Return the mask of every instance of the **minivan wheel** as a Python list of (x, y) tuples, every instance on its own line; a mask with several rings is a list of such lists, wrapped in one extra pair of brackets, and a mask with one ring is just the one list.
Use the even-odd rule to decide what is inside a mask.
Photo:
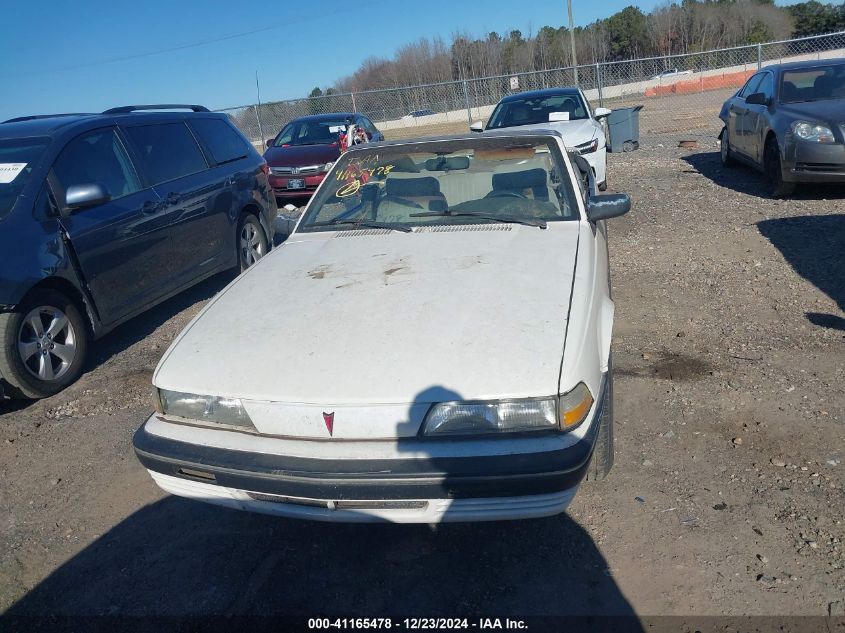
[(0, 373), (8, 384), (10, 393), (14, 396), (34, 399), (54, 395), (78, 379), (82, 372), (87, 352), (88, 330), (85, 322), (76, 305), (62, 293), (52, 290), (36, 290), (14, 311), (0, 314), (0, 339), (2, 346), (0, 353)]
[(242, 272), (251, 266), (264, 256), (268, 250), (268, 244), (266, 235), (258, 220), (254, 215), (249, 214), (244, 216), (239, 225), (238, 234), (238, 242), (239, 264)]
[(592, 457), (587, 469), (586, 481), (596, 481), (604, 479), (611, 471), (614, 461), (614, 430), (613, 407), (613, 380), (612, 353), (608, 363), (607, 382), (605, 391), (601, 417), (595, 422), (600, 425)]

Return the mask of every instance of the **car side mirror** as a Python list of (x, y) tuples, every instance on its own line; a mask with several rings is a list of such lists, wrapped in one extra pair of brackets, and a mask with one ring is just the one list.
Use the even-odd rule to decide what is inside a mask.
[(274, 138), (269, 138), (271, 139), (266, 139), (265, 143), (265, 147), (268, 148), (272, 147), (275, 140)]
[(608, 194), (604, 195), (590, 196), (587, 205), (587, 217), (590, 222), (595, 222), (621, 216), (628, 212), (632, 206), (629, 194)]
[(107, 190), (102, 184), (96, 183), (87, 183), (89, 184), (72, 185), (67, 188), (65, 196), (65, 201), (68, 208), (73, 210), (91, 207), (107, 202), (111, 200), (111, 196)]
[(473, 122), (470, 126), (470, 131), (478, 133), (483, 132), (483, 123), (480, 121), (475, 121), (477, 122)]
[(607, 108), (599, 107), (594, 109), (594, 119), (600, 119), (609, 116), (613, 111)]
[(746, 104), (762, 105), (767, 106), (770, 104), (770, 100), (765, 94), (761, 92), (757, 92), (750, 95), (746, 98)]

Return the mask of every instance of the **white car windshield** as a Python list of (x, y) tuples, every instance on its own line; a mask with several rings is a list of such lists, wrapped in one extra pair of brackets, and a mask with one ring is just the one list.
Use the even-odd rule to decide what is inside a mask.
[(534, 125), (549, 122), (549, 114), (554, 113), (568, 113), (569, 120), (584, 119), (589, 118), (589, 113), (579, 94), (575, 93), (566, 93), (513, 99), (498, 104), (491, 117), (486, 129), (495, 129), (526, 125)]
[(509, 222), (545, 227), (546, 222), (578, 219), (577, 203), (562, 155), (554, 139), (533, 137), (484, 138), (414, 143), (352, 151), (343, 155), (318, 191), (297, 231), (335, 230), (351, 226), (379, 226), (408, 230), (413, 226), (455, 224)]

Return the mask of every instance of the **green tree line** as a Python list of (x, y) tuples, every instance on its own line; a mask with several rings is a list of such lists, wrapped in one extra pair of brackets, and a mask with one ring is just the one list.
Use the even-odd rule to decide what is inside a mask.
[[(845, 2), (839, 5), (825, 4), (812, 0), (785, 7), (776, 6), (773, 0), (684, 0), (663, 4), (647, 14), (633, 4), (608, 17), (574, 30), (577, 60), (580, 65), (643, 57), (675, 55), (831, 32), (845, 29)], [(569, 29), (564, 26), (544, 26), (535, 32), (525, 33), (516, 29), (503, 33), (492, 32), (480, 37), (456, 32), (448, 43), (440, 38), (422, 38), (399, 48), (391, 59), (368, 57), (352, 75), (338, 79), (330, 89), (341, 93), (401, 86), (409, 86), (572, 66)], [(314, 95), (327, 93), (325, 89), (316, 88)]]

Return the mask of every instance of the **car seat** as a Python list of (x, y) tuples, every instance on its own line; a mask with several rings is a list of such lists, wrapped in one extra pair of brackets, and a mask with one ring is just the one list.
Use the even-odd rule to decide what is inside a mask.
[(781, 98), (782, 101), (789, 102), (798, 99), (799, 95), (799, 90), (793, 82), (789, 81), (784, 81), (782, 85)]
[(509, 125), (517, 126), (531, 123), (531, 108), (527, 105), (523, 104), (513, 105), (510, 109)]
[(831, 96), (834, 82), (832, 77), (825, 75), (821, 75), (815, 79), (813, 87), (813, 98), (828, 98)]
[(385, 195), (380, 201), (376, 210), (376, 220), (386, 222), (407, 222), (411, 220), (411, 214), (426, 211), (444, 211), (448, 209), (448, 204), (445, 197), (441, 192), (439, 182), (436, 178), (429, 176), (420, 178), (388, 178), (385, 182)]
[(528, 170), (493, 174), (492, 179), (492, 190), (486, 197), (492, 197), (510, 194), (516, 197), (528, 197), (524, 195), (526, 190), (530, 190), (534, 200), (549, 201), (548, 173), (543, 169), (537, 168)]
[(574, 119), (577, 111), (575, 103), (572, 99), (567, 99), (562, 103), (560, 111), (568, 113), (570, 120)]

